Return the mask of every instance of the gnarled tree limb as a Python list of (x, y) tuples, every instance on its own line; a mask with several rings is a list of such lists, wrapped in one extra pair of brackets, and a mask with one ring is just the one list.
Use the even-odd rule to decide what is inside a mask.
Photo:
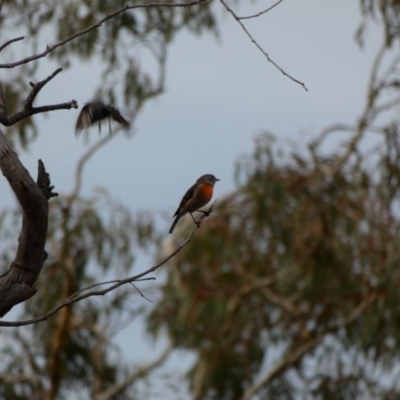
[(4, 316), (13, 306), (27, 300), (36, 293), (35, 284), (47, 255), (44, 250), (46, 240), (48, 221), (48, 199), (55, 195), (52, 191), (48, 175), (45, 170), (43, 164), (39, 159), (38, 183), (35, 182), (20, 161), (17, 155), (7, 143), (4, 134), (0, 130), (0, 169), (8, 181), (23, 210), (23, 216), (22, 225), (17, 252), (8, 272), (0, 278), (0, 316)]

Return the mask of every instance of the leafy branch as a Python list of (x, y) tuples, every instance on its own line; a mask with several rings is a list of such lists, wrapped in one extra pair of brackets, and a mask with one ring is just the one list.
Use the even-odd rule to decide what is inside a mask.
[(336, 331), (349, 325), (356, 321), (356, 320), (365, 310), (368, 307), (378, 298), (377, 294), (372, 292), (365, 297), (353, 310), (347, 318), (324, 331), (310, 338), (296, 347), (292, 346), (288, 349), (286, 353), (276, 365), (262, 377), (246, 390), (241, 399), (242, 400), (251, 400), (253, 396), (274, 379), (297, 362), (311, 350), (320, 344), (328, 333)]
[[(158, 7), (188, 7), (208, 3), (214, 0), (197, 0), (186, 3), (162, 3), (152, 2), (143, 4), (131, 5), (128, 4), (122, 8), (106, 16), (94, 24), (87, 28), (75, 33), (53, 45), (47, 45), (45, 50), (37, 54), (30, 56), (18, 61), (11, 63), (0, 64), (0, 68), (13, 68), (47, 56), (51, 52), (73, 40), (94, 30), (102, 26), (107, 21), (126, 11), (136, 9)], [(11, 43), (7, 41), (0, 49)], [(21, 40), (18, 38), (11, 41)]]

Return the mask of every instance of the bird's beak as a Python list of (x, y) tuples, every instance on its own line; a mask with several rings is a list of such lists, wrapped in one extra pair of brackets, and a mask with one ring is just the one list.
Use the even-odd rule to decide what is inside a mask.
[(220, 181), (220, 179), (216, 178), (215, 177), (215, 181)]

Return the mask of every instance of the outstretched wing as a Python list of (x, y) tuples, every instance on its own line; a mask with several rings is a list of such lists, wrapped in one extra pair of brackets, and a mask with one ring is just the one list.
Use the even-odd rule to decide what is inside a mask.
[(106, 107), (110, 114), (112, 119), (113, 119), (122, 125), (123, 125), (127, 128), (130, 128), (130, 123), (121, 115), (120, 111), (115, 108), (111, 106), (106, 106)]
[(77, 135), (81, 130), (88, 128), (95, 123), (100, 121), (105, 118), (110, 117), (127, 128), (130, 128), (130, 123), (121, 115), (120, 111), (113, 107), (109, 105), (105, 105), (104, 101), (98, 100), (94, 101), (86, 104), (82, 109), (78, 117), (76, 124), (75, 130)]

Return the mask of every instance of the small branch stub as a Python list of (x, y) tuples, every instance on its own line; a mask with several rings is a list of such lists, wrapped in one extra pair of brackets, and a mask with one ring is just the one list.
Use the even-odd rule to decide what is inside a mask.
[(39, 188), (40, 188), (48, 201), (51, 197), (55, 197), (59, 195), (57, 194), (59, 193), (53, 192), (54, 187), (51, 183), (50, 179), (50, 175), (46, 172), (44, 164), (42, 160), (38, 160), (38, 173), (37, 184)]

